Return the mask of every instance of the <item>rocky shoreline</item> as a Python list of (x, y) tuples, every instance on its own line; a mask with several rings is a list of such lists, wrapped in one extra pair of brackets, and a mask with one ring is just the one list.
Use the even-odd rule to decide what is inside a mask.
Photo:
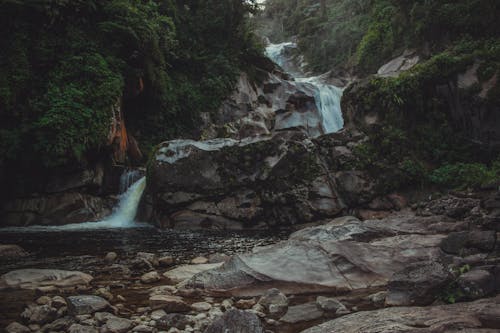
[[(453, 331), (496, 332), (500, 329), (499, 312), (500, 247), (498, 243), (500, 196), (498, 190), (473, 193), (461, 193), (419, 203), (378, 220), (374, 219), (361, 220), (348, 216), (335, 219), (328, 223), (304, 228), (295, 232), (286, 240), (256, 246), (251, 252), (229, 256), (221, 253), (181, 260), (156, 253), (140, 253), (126, 257), (111, 252), (100, 257), (92, 276), (85, 272), (24, 269), (8, 272), (0, 278), (1, 294), (14, 296), (29, 292), (27, 304), (7, 326), (6, 332), (170, 332), (300, 332), (449, 332)], [(25, 256), (25, 252), (17, 247), (2, 247), (2, 256)]]

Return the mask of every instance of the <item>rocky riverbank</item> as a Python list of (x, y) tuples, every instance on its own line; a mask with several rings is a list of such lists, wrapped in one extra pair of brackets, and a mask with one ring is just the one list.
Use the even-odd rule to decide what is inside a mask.
[[(24, 269), (7, 272), (0, 279), (4, 302), (22, 297), (27, 304), (11, 316), (7, 332), (221, 332), (227, 329), (232, 332), (413, 332), (417, 329), (423, 332), (440, 332), (451, 327), (456, 331), (496, 332), (500, 327), (499, 305), (500, 249), (498, 242), (500, 194), (497, 190), (471, 193), (458, 193), (419, 203), (381, 219), (360, 220), (354, 217), (337, 218), (328, 223), (300, 229), (283, 241), (274, 240), (245, 243), (254, 249), (244, 254), (221, 250), (212, 254), (184, 256), (170, 255), (160, 251), (124, 255), (111, 252), (95, 257), (93, 263), (75, 271)], [(25, 256), (26, 252), (14, 247), (3, 247), (5, 256)]]

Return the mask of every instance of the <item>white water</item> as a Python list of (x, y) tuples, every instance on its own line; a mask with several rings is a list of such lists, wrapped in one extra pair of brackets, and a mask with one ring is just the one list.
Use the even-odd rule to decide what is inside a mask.
[[(336, 132), (343, 128), (344, 124), (341, 108), (341, 98), (343, 93), (343, 89), (329, 84), (324, 83), (324, 79), (320, 76), (316, 76), (312, 77), (297, 77), (295, 82), (310, 84), (315, 92), (315, 97), (316, 105), (321, 114), (322, 122), (322, 127), (325, 134)], [(266, 49), (267, 56), (277, 64), (286, 70), (290, 70), (289, 59), (287, 58), (286, 51), (287, 48), (297, 48), (296, 44), (291, 42), (284, 42), (286, 43), (274, 44), (269, 44)]]
[(20, 227), (4, 228), (0, 230), (5, 231), (21, 231), (25, 232), (52, 231), (64, 231), (87, 230), (97, 229), (120, 228), (129, 228), (146, 227), (150, 225), (135, 223), (135, 219), (140, 201), (146, 185), (146, 178), (143, 177), (128, 188), (126, 192), (120, 195), (119, 202), (112, 215), (101, 221), (97, 222), (89, 222), (56, 226), (40, 226)]

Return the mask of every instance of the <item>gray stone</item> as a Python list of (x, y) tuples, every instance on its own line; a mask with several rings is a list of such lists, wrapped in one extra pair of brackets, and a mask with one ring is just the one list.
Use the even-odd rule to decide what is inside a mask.
[(134, 324), (134, 322), (125, 318), (113, 317), (114, 318), (109, 318), (103, 328), (103, 331), (107, 333), (123, 333), (130, 332)]
[(96, 312), (105, 310), (111, 307), (107, 300), (101, 297), (92, 295), (81, 295), (77, 296), (71, 296), (67, 298), (68, 306), (68, 310), (71, 315), (81, 315), (92, 314)]
[(259, 301), (259, 304), (262, 305), (271, 318), (277, 319), (284, 315), (287, 311), (289, 302), (286, 296), (277, 289), (274, 288), (269, 290), (263, 295)]
[(435, 262), (418, 262), (411, 265), (393, 275), (388, 285), (388, 294), (386, 300), (386, 304), (394, 306), (411, 305), (427, 305), (432, 303), (439, 295), (443, 288), (450, 284), (453, 279), (452, 275), (449, 271), (443, 264)]
[(143, 274), (141, 277), (141, 282), (147, 284), (149, 284), (157, 282), (161, 280), (161, 278), (157, 271), (153, 271)]
[(93, 279), (91, 275), (76, 271), (68, 271), (48, 269), (21, 269), (6, 273), (0, 277), (0, 290), (5, 289), (35, 289), (43, 287), (73, 287), (79, 285), (88, 285)]
[(252, 313), (239, 310), (230, 310), (217, 319), (211, 324), (207, 327), (204, 333), (224, 333), (228, 332), (235, 333), (263, 333), (264, 331), (262, 324), (260, 320), (256, 315)]
[(21, 317), (27, 320), (31, 324), (38, 324), (43, 325), (50, 322), (54, 321), (57, 317), (57, 309), (53, 308), (48, 305), (35, 306), (32, 305), (27, 307), (21, 315)]
[(463, 232), (454, 232), (449, 234), (442, 242), (441, 247), (444, 252), (457, 255), (465, 256), (481, 252), (489, 252), (493, 251), (496, 243), (496, 231), (465, 231)]
[(187, 317), (185, 315), (176, 313), (174, 314), (168, 314), (162, 317), (156, 321), (157, 323), (157, 328), (167, 330), (171, 328), (175, 328), (183, 330), (188, 325), (189, 321)]
[(378, 310), (353, 313), (305, 330), (301, 333), (408, 333), (465, 332), (490, 333), (497, 332), (496, 328), (500, 323), (500, 297), (496, 297), (469, 303), (459, 303), (448, 305), (421, 307), (397, 307)]
[(0, 243), (0, 259), (8, 259), (25, 257), (29, 255), (24, 249), (17, 245), (1, 245)]
[(154, 295), (149, 298), (149, 304), (152, 309), (162, 309), (168, 313), (175, 312), (190, 312), (191, 308), (182, 298), (178, 296), (162, 295)]
[(74, 324), (69, 327), (68, 333), (99, 333), (97, 329), (93, 327), (89, 326), (86, 326), (78, 324)]
[(464, 298), (468, 300), (474, 300), (488, 296), (495, 292), (495, 278), (489, 271), (477, 269), (463, 274), (456, 280), (464, 295)]
[(317, 306), (316, 302), (307, 303), (288, 307), (286, 314), (279, 321), (289, 324), (296, 324), (302, 322), (306, 322), (316, 320), (323, 317), (324, 312)]
[(342, 315), (350, 313), (350, 311), (346, 308), (347, 307), (338, 300), (334, 298), (329, 298), (321, 296), (319, 296), (316, 300), (316, 304), (319, 308), (325, 312), (330, 313), (332, 313), (338, 315)]
[(5, 329), (7, 333), (31, 333), (31, 330), (27, 327), (19, 323), (15, 322), (14, 322), (10, 324), (5, 328)]

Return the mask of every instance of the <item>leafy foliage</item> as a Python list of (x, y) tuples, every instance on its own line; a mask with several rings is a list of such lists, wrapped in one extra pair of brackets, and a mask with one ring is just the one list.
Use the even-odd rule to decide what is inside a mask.
[(251, 1), (233, 0), (196, 0), (184, 1), (162, 0), (111, 0), (107, 1), (59, 0), (19, 1), (7, 0), (0, 3), (0, 166), (16, 169), (50, 168), (85, 163), (103, 150), (113, 114), (112, 107), (118, 100), (123, 99), (127, 128), (139, 139), (142, 148), (146, 150), (161, 141), (194, 129), (200, 112), (215, 110), (226, 95), (231, 91), (240, 70), (248, 67), (253, 58), (262, 53), (247, 25), (247, 16), (254, 6)]

